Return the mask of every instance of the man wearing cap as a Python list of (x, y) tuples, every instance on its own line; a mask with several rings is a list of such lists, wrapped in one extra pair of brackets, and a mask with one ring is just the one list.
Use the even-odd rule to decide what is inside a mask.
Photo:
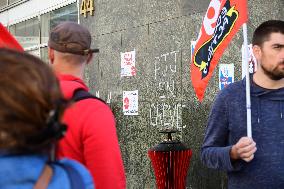
[[(68, 127), (66, 135), (60, 142), (57, 149), (57, 157), (66, 157), (77, 160), (86, 166), (90, 171), (93, 177), (97, 189), (122, 189), (126, 188), (125, 174), (116, 132), (115, 121), (113, 114), (109, 107), (104, 103), (99, 100), (92, 98), (89, 98), (79, 101), (74, 104), (68, 109), (64, 115), (64, 120)], [(82, 80), (85, 66), (91, 62), (93, 53), (98, 51), (98, 49), (91, 49), (91, 37), (90, 33), (85, 27), (73, 22), (63, 22), (54, 28), (50, 33), (48, 44), (48, 54), (51, 65), (57, 74), (60, 81), (61, 88), (66, 99), (71, 99), (76, 91), (80, 89), (88, 91), (87, 87)]]

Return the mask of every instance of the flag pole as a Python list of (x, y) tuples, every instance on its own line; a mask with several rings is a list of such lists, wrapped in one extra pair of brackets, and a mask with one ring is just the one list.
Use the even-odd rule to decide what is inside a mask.
[(243, 29), (244, 47), (244, 59), (246, 67), (246, 100), (247, 118), (247, 135), (248, 137), (252, 137), (251, 122), (251, 107), (250, 90), (250, 82), (249, 69), (248, 54), (248, 50), (247, 33), (247, 25), (245, 22), (243, 25)]

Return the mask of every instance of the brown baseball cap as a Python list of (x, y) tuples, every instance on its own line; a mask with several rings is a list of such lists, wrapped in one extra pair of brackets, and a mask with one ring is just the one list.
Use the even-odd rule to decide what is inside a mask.
[(49, 37), (48, 46), (53, 49), (58, 51), (63, 52), (81, 55), (87, 55), (87, 54), (99, 52), (99, 49), (92, 49), (90, 48), (91, 44), (91, 35), (88, 29), (74, 22), (68, 22), (70, 21), (66, 22), (63, 22), (58, 25), (51, 30)]

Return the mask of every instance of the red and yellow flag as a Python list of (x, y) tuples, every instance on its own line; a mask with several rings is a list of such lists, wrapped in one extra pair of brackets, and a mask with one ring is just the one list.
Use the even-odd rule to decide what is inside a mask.
[(217, 64), (225, 49), (243, 23), (247, 22), (247, 0), (211, 0), (210, 4), (203, 21), (199, 36), (194, 49), (194, 53), (192, 58), (191, 71), (191, 78), (194, 89), (197, 96), (200, 102), (203, 100), (204, 94), (208, 83)]
[(19, 51), (24, 51), (24, 49), (22, 47), (17, 41), (8, 31), (0, 22), (0, 48), (8, 48), (13, 49)]

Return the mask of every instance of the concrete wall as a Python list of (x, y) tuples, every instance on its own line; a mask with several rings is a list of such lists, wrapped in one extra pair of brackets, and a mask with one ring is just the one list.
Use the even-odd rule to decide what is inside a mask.
[[(190, 41), (196, 39), (204, 16), (209, 4), (210, 0), (95, 0), (95, 11), (94, 16), (80, 17), (81, 24), (89, 28), (93, 36), (93, 47), (99, 47), (100, 53), (95, 58), (93, 64), (88, 66), (85, 78), (92, 92), (99, 92), (100, 97), (109, 101), (117, 120), (117, 130), (127, 177), (127, 188), (134, 189), (155, 188), (155, 179), (147, 152), (149, 148), (161, 142), (163, 138), (158, 131), (173, 121), (172, 127), (179, 128), (181, 133), (174, 135), (194, 151), (187, 179), (187, 188), (198, 189), (207, 189), (226, 188), (226, 178), (224, 173), (207, 169), (200, 163), (199, 150), (202, 143), (207, 117), (212, 103), (218, 91), (218, 66), (208, 85), (203, 103), (199, 103), (194, 93), (190, 78)], [(252, 32), (257, 25), (268, 19), (284, 19), (284, 0), (249, 0), (249, 15), (248, 32), (250, 41)], [(241, 76), (241, 54), (240, 50), (243, 39), (240, 31), (234, 38), (222, 57), (219, 63), (235, 63), (235, 80), (239, 80)], [(122, 93), (129, 90), (139, 90), (139, 116), (124, 116), (122, 110)], [(120, 52), (131, 51), (135, 49), (136, 53), (136, 60), (137, 76), (120, 78)]]

